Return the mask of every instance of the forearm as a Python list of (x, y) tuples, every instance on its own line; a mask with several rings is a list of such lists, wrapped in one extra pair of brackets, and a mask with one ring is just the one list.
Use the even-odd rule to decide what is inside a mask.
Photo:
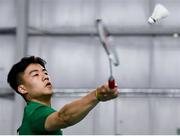
[(85, 96), (68, 104), (65, 105), (58, 113), (59, 117), (63, 119), (67, 124), (69, 126), (73, 125), (77, 123), (83, 119), (89, 112), (91, 110), (96, 106), (99, 101), (97, 99), (95, 93), (95, 91), (92, 91), (92, 92)]

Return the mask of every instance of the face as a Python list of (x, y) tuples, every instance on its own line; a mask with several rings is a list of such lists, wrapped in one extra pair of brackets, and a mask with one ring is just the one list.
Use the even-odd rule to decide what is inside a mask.
[(20, 91), (22, 91), (21, 93), (25, 94), (28, 98), (29, 99), (33, 100), (34, 99), (42, 99), (48, 97), (50, 97), (52, 94), (52, 86), (46, 69), (44, 68), (39, 64), (30, 64), (25, 70), (23, 75), (22, 76), (24, 83), (18, 87)]

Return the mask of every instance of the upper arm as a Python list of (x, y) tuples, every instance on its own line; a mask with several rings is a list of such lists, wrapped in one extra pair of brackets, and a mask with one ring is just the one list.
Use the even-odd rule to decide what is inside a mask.
[(53, 131), (58, 129), (65, 128), (68, 126), (70, 126), (60, 117), (58, 112), (55, 112), (51, 114), (46, 118), (45, 125), (45, 129), (48, 131)]
[(48, 107), (44, 106), (39, 106), (41, 107), (36, 108), (32, 114), (30, 116), (30, 120), (31, 126), (34, 132), (42, 132), (51, 131), (55, 131), (61, 128), (63, 128), (63, 124), (64, 124), (62, 120), (58, 117), (58, 112), (57, 112), (54, 110)]

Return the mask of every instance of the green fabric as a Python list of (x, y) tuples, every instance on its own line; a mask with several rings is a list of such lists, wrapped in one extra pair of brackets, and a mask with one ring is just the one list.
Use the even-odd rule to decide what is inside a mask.
[(52, 113), (56, 111), (55, 110), (48, 106), (41, 104), (37, 102), (36, 102), (31, 101), (27, 103), (27, 105), (24, 110), (24, 115), (21, 127), (19, 129), (19, 134), (22, 135), (54, 135), (62, 135), (62, 131), (60, 129), (55, 131), (49, 131), (45, 130), (45, 126), (44, 128), (46, 118)]

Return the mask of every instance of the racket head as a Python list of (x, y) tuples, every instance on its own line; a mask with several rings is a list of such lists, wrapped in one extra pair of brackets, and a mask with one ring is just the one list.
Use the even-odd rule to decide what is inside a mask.
[(111, 43), (113, 43), (113, 39), (108, 30), (107, 27), (106, 27), (101, 19), (97, 19), (95, 23), (98, 34), (99, 39), (105, 50), (107, 55), (108, 55), (108, 57), (115, 66), (118, 66), (119, 65), (119, 61), (117, 53), (113, 44)]

